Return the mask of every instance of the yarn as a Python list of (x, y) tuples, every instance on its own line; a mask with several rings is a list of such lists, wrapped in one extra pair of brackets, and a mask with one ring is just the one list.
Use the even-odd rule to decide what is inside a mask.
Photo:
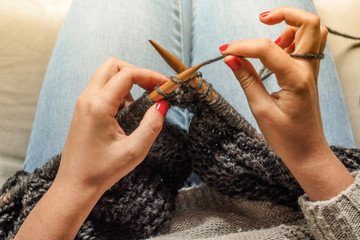
[[(109, 189), (100, 199), (78, 232), (76, 239), (134, 239), (145, 238), (158, 234), (168, 226), (171, 220), (171, 214), (174, 210), (175, 196), (193, 169), (206, 184), (218, 192), (231, 196), (242, 196), (249, 199), (268, 200), (297, 209), (297, 198), (304, 192), (277, 155), (270, 150), (266, 142), (246, 120), (223, 98), (217, 93), (217, 97), (211, 101), (205, 101), (215, 89), (201, 77), (201, 73), (196, 74), (201, 83), (205, 83), (207, 90), (201, 94), (197, 94), (197, 90), (184, 84), (172, 93), (166, 94), (165, 98), (170, 105), (174, 105), (189, 109), (194, 115), (187, 134), (175, 126), (165, 122), (162, 131), (143, 162), (134, 170)], [(62, 155), (57, 155), (45, 165), (30, 174), (20, 170), (4, 184), (0, 194), (11, 193), (11, 201), (0, 208), (0, 239), (12, 239), (27, 216), (38, 201), (51, 185), (56, 174)], [(146, 93), (128, 107), (120, 110), (116, 116), (120, 125), (128, 135), (137, 127), (145, 112), (153, 103)], [(360, 150), (337, 147), (331, 147), (334, 152), (348, 169), (352, 171), (360, 167)]]
[(342, 33), (332, 29), (326, 26), (326, 29), (327, 27), (329, 33), (339, 36), (350, 39), (356, 40), (360, 40), (360, 37), (357, 37)]

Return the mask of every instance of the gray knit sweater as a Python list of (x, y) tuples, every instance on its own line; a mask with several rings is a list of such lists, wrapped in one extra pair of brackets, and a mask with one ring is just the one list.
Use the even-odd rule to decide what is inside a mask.
[(221, 194), (205, 185), (189, 188), (185, 188), (181, 189), (176, 202), (176, 209), (170, 227), (160, 236), (153, 238), (154, 240), (173, 239), (220, 239), (255, 240), (268, 239), (272, 240), (287, 239), (330, 239), (337, 240), (342, 239), (351, 240), (360, 239), (360, 172), (354, 173), (355, 181), (350, 187), (335, 197), (327, 201), (310, 202), (305, 194), (300, 197), (298, 201), (301, 207), (301, 211), (297, 211), (285, 206), (276, 204), (269, 201), (263, 201), (249, 200), (243, 197), (231, 197)]

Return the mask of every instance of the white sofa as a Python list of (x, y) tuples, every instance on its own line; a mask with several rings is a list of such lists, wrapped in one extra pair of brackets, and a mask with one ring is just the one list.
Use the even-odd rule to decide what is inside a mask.
[[(25, 156), (40, 89), (50, 56), (63, 20), (72, 0), (0, 0), (0, 7), (0, 140), (0, 185), (17, 170), (21, 169)], [(359, 42), (329, 35), (329, 41), (341, 81), (350, 118), (358, 147), (360, 147), (360, 109), (359, 105), (360, 95), (360, 81), (359, 77), (360, 53)], [(360, 36), (360, 1), (356, 0), (314, 0), (315, 5), (322, 20), (323, 24), (349, 34)]]

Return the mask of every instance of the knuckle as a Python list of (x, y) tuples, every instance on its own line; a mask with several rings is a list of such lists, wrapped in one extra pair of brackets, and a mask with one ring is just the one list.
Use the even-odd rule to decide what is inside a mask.
[(254, 75), (253, 75), (249, 73), (245, 73), (239, 77), (239, 81), (244, 91), (247, 91), (247, 89), (251, 88), (251, 87), (257, 80)]
[(260, 103), (258, 104), (254, 104), (252, 108), (252, 111), (255, 117), (256, 116), (258, 118), (264, 119), (268, 118), (269, 114), (270, 114), (269, 111), (270, 108), (268, 107), (266, 103)]
[(125, 66), (121, 69), (122, 74), (123, 74), (127, 77), (131, 77), (129, 78), (133, 77), (133, 76), (135, 72), (135, 68), (131, 66), (127, 66), (129, 65)]
[(83, 92), (78, 98), (75, 103), (75, 108), (79, 110), (82, 109), (84, 109), (86, 105), (87, 99), (87, 98), (85, 94), (85, 92)]
[(311, 83), (313, 78), (310, 73), (302, 73), (302, 74), (298, 76), (301, 76), (297, 78), (295, 82), (295, 89), (299, 92), (307, 92), (309, 91), (311, 87)]
[(323, 38), (326, 38), (328, 34), (328, 30), (325, 26), (321, 26), (321, 34)]
[(139, 156), (139, 149), (133, 144), (129, 144), (127, 145), (126, 154), (126, 159), (127, 159), (131, 162)]
[(157, 134), (161, 131), (162, 127), (162, 122), (156, 119), (152, 118), (150, 119), (146, 119), (145, 123), (148, 129), (151, 133), (155, 135), (156, 134)]
[(80, 96), (77, 100), (75, 104), (75, 106), (76, 110), (87, 115), (100, 115), (104, 110), (103, 102), (93, 98), (91, 99), (84, 97)]
[(105, 62), (107, 64), (114, 65), (120, 60), (114, 57), (110, 56), (110, 58), (109, 56)]
[(305, 21), (308, 24), (318, 28), (320, 27), (320, 19), (317, 15), (313, 14), (310, 14), (306, 16)]
[(125, 68), (136, 68), (135, 66), (127, 62), (121, 60), (115, 57), (109, 56), (111, 57), (108, 57), (104, 64), (105, 65), (116, 66), (119, 70)]
[(266, 38), (261, 38), (259, 41), (259, 45), (262, 51), (262, 52), (266, 52), (272, 49), (273, 47), (274, 49), (274, 44), (270, 39)]

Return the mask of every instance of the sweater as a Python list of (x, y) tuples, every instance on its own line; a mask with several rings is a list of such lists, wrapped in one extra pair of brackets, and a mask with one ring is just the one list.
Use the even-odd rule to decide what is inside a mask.
[[(183, 231), (173, 227), (179, 216), (183, 205), (176, 202), (187, 192), (195, 197), (198, 190), (180, 191), (181, 195), (177, 197), (181, 188), (192, 171), (197, 173), (211, 193), (195, 199), (199, 203), (216, 195), (220, 199), (230, 199), (228, 201), (247, 201), (261, 205), (272, 204), (270, 210), (279, 208), (298, 213), (301, 208), (305, 212), (302, 204), (298, 205), (298, 199), (305, 193), (278, 156), (268, 146), (264, 138), (217, 92), (215, 100), (207, 101), (208, 97), (216, 90), (198, 74), (200, 87), (204, 82), (206, 89), (202, 94), (198, 94), (198, 88), (192, 89), (185, 83), (175, 91), (164, 96), (169, 104), (189, 109), (194, 115), (188, 133), (169, 123), (165, 122), (162, 130), (143, 162), (131, 172), (104, 193), (79, 230), (76, 239), (141, 239)], [(5, 183), (0, 192), (0, 239), (13, 239), (21, 225), (37, 202), (50, 187), (56, 175), (61, 159), (61, 153), (50, 160), (45, 165), (31, 173), (19, 171)], [(118, 111), (116, 118), (126, 134), (130, 134), (139, 124), (147, 110), (154, 103), (145, 92), (142, 97), (138, 99), (129, 106)], [(360, 171), (360, 150), (335, 146), (331, 146), (333, 152), (350, 172)], [(305, 214), (308, 227), (304, 229), (305, 239), (317, 236), (323, 229), (313, 225), (323, 225), (321, 221), (317, 221)], [(267, 228), (276, 232), (271, 226), (281, 223), (271, 221), (266, 224), (254, 225), (253, 229), (248, 229), (239, 221), (236, 229), (244, 229), (252, 234), (251, 230), (260, 231)], [(358, 208), (345, 205), (340, 201), (341, 208), (356, 222), (360, 214)], [(341, 223), (335, 227), (342, 230), (354, 225), (344, 221), (338, 221), (336, 217), (331, 224)], [(358, 229), (354, 227), (342, 233), (358, 236)], [(320, 209), (314, 206), (313, 215)], [(291, 223), (295, 226), (306, 226), (299, 223)], [(281, 224), (290, 224), (287, 220)], [(234, 233), (231, 229), (227, 234)]]
[(301, 207), (301, 212), (283, 205), (275, 204), (270, 201), (249, 200), (243, 197), (231, 197), (221, 194), (205, 185), (181, 189), (176, 201), (176, 208), (170, 227), (160, 235), (151, 240), (192, 239), (260, 240), (297, 239), (332, 239), (341, 240), (360, 239), (360, 216), (359, 212), (360, 206), (360, 173), (354, 173), (355, 181), (350, 187), (332, 199), (324, 201), (311, 202), (304, 193), (298, 200)]

